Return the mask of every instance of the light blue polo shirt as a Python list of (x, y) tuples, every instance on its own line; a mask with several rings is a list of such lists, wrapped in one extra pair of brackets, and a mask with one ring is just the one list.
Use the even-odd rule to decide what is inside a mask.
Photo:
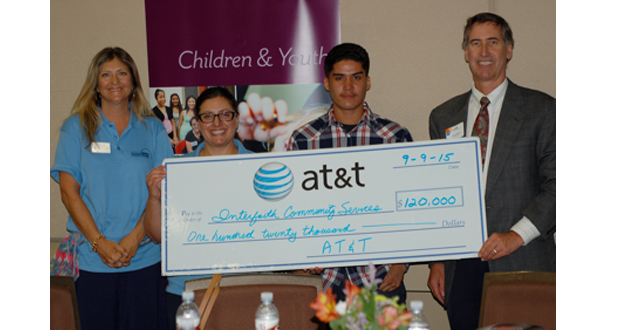
[[(172, 149), (166, 132), (161, 122), (152, 116), (139, 121), (132, 111), (129, 124), (120, 137), (114, 124), (106, 119), (102, 112), (101, 125), (95, 135), (95, 145), (88, 146), (87, 139), (81, 127), (78, 115), (72, 115), (66, 120), (61, 128), (54, 163), (50, 171), (53, 178), (59, 182), (59, 172), (67, 172), (80, 184), (80, 196), (90, 212), (99, 230), (107, 239), (118, 242), (136, 226), (145, 209), (148, 193), (146, 182), (146, 176), (153, 168), (162, 164), (163, 159), (173, 157)], [(79, 269), (94, 272), (124, 272), (141, 269), (153, 265), (161, 260), (160, 245), (150, 243), (140, 247), (128, 267), (111, 268), (104, 264), (96, 252), (91, 252), (91, 242), (84, 242), (78, 247)], [(79, 231), (69, 215), (67, 229), (72, 232)]]
[[(166, 290), (169, 294), (170, 293), (181, 296), (184, 289), (185, 282), (188, 280), (200, 278), (208, 278), (214, 275), (184, 275), (182, 276), (173, 276), (167, 277), (168, 283)], [(238, 148), (238, 154), (243, 154), (254, 153), (251, 151), (246, 149), (241, 142), (235, 139), (234, 142), (235, 146)], [(193, 151), (183, 156), (184, 157), (198, 157), (200, 152), (205, 146), (204, 141)], [(229, 273), (225, 275), (233, 275), (235, 274)]]

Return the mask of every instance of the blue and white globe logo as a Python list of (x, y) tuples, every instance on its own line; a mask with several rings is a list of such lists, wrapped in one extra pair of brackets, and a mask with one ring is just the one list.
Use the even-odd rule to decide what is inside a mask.
[(286, 165), (276, 162), (272, 162), (266, 164), (259, 168), (254, 177), (254, 188), (258, 196), (263, 199), (269, 201), (277, 201), (286, 197), (293, 190), (294, 178), (292, 172)]

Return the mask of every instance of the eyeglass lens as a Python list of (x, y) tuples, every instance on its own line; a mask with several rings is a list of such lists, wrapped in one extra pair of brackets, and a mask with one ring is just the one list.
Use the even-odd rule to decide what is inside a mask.
[(215, 119), (215, 117), (219, 117), (221, 121), (229, 121), (233, 119), (235, 115), (235, 112), (229, 111), (222, 111), (221, 113), (215, 114), (211, 112), (207, 112), (200, 114), (199, 115), (199, 119), (204, 122), (213, 122)]

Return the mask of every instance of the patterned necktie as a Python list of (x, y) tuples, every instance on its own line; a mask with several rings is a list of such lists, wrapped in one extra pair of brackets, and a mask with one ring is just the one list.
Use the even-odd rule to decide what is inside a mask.
[(489, 130), (489, 116), (487, 106), (491, 103), (487, 97), (483, 97), (480, 101), (481, 106), (480, 111), (476, 119), (474, 126), (473, 136), (478, 136), (480, 140), (481, 148), (481, 153), (482, 163), (484, 166), (486, 156), (488, 136)]

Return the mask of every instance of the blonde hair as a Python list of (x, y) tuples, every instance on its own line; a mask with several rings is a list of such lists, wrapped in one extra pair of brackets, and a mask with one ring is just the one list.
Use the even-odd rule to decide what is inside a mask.
[(89, 67), (85, 82), (79, 95), (73, 106), (71, 113), (80, 115), (80, 123), (88, 140), (89, 145), (94, 141), (94, 137), (101, 121), (101, 115), (98, 107), (100, 104), (100, 96), (96, 89), (97, 89), (99, 73), (103, 64), (116, 58), (128, 66), (131, 74), (134, 88), (129, 98), (130, 108), (140, 121), (145, 117), (153, 116), (149, 103), (144, 94), (141, 84), (137, 67), (131, 56), (124, 49), (117, 47), (107, 47), (96, 54)]

